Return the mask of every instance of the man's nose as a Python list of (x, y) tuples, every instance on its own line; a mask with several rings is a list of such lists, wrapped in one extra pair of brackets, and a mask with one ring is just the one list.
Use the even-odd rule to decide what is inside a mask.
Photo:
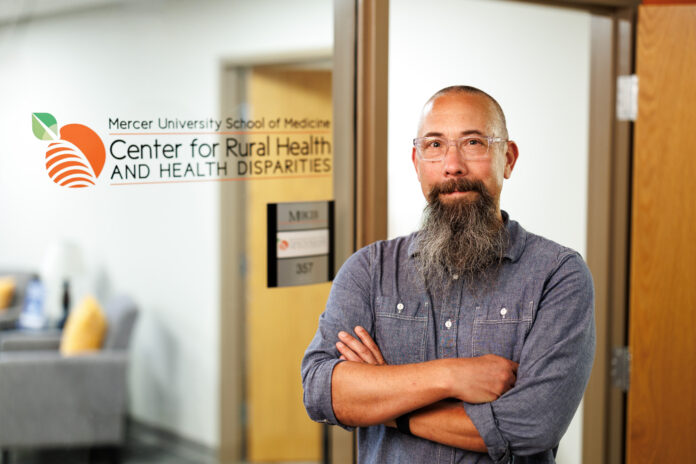
[(443, 172), (445, 176), (461, 176), (467, 174), (467, 167), (462, 155), (459, 152), (456, 144), (449, 143), (443, 160)]

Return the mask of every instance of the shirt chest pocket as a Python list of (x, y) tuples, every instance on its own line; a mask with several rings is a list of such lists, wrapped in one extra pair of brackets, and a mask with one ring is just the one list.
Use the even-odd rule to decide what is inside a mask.
[(525, 304), (521, 302), (492, 304), (488, 306), (477, 307), (474, 323), (472, 343), (473, 355), (478, 356), (489, 354), (495, 354), (518, 363), (524, 343), (532, 324), (534, 303), (530, 301)]
[(401, 299), (396, 297), (380, 296), (377, 300), (375, 315), (375, 341), (380, 349), (387, 364), (393, 365), (423, 362), (425, 357), (426, 339), (428, 320), (427, 313), (424, 309), (424, 303), (416, 299)]

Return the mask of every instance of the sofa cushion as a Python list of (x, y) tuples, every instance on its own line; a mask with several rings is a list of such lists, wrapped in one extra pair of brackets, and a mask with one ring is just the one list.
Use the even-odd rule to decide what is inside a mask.
[(0, 277), (0, 310), (4, 310), (8, 308), (12, 303), (15, 290), (16, 286), (16, 282), (14, 278), (10, 276)]

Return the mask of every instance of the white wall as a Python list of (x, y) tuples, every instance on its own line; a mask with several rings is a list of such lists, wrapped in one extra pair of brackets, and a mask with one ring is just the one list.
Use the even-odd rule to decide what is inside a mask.
[(0, 25), (0, 268), (38, 269), (47, 247), (57, 238), (67, 238), (80, 244), (88, 272), (78, 285), (78, 292), (95, 291), (101, 296), (125, 291), (134, 297), (141, 309), (133, 347), (130, 388), (132, 414), (137, 418), (213, 447), (218, 444), (219, 382), (219, 325), (219, 247), (218, 186), (215, 182), (167, 185), (111, 186), (105, 172), (95, 187), (86, 189), (62, 189), (49, 180), (44, 167), (45, 142), (37, 140), (31, 132), (31, 112), (50, 112), (63, 124), (83, 123), (106, 136), (108, 116), (142, 118), (164, 116), (189, 118), (219, 116), (219, 71), (223, 60), (249, 56), (329, 48), (332, 44), (332, 2), (321, 0), (233, 1), (127, 2), (29, 21), (15, 26)]
[[(389, 120), (389, 172), (388, 201), (390, 238), (418, 229), (424, 202), (410, 158), (420, 109), (427, 98), (442, 87), (457, 84), (473, 85), (488, 92), (498, 100), (506, 114), (510, 137), (518, 143), (520, 156), (512, 176), (504, 185), (501, 206), (527, 229), (585, 253), (586, 237), (590, 24), (590, 14), (565, 8), (556, 8), (510, 1), (484, 0), (395, 0), (390, 3)], [(558, 462), (564, 464), (581, 462), (581, 408), (560, 445)]]

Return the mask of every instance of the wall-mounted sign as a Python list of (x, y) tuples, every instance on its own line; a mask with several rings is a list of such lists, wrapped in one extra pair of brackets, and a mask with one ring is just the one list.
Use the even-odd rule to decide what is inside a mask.
[(100, 176), (112, 185), (160, 184), (164, 183), (292, 178), (331, 177), (333, 157), (331, 120), (320, 117), (264, 116), (257, 119), (239, 119), (234, 117), (193, 119), (161, 116), (129, 118), (113, 115), (104, 117), (101, 124), (90, 122), (89, 127), (75, 122), (61, 125), (52, 113), (32, 113), (32, 132), (43, 144), (37, 146), (38, 152), (46, 155), (45, 161), (47, 173), (56, 184), (70, 188), (94, 186)]
[(315, 202), (275, 203), (267, 205), (268, 242), (268, 287), (279, 287), (312, 284), (333, 280), (333, 201)]

